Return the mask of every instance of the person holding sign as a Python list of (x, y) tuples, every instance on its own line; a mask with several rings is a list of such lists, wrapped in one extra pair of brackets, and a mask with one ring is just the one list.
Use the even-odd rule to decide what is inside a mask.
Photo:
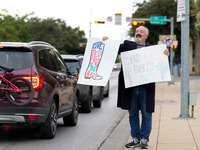
[[(131, 142), (126, 144), (126, 148), (139, 147), (142, 149), (144, 149), (148, 148), (148, 142), (152, 127), (152, 113), (154, 112), (155, 102), (155, 83), (150, 83), (137, 86), (128, 88), (125, 88), (123, 72), (122, 66), (119, 74), (118, 83), (118, 96), (117, 107), (128, 110), (129, 112), (129, 121), (131, 129), (131, 135), (133, 139)], [(124, 52), (132, 50), (139, 50), (139, 48), (150, 46), (150, 45), (146, 43), (146, 39), (148, 38), (149, 30), (144, 26), (140, 26), (136, 28), (135, 37), (135, 42), (125, 40), (123, 44), (120, 44), (119, 50), (118, 53)], [(139, 110), (141, 110), (142, 118), (142, 122), (140, 127)], [(165, 48), (164, 53), (165, 55), (169, 56), (169, 50)], [(105, 40), (110, 39), (106, 36), (104, 36), (102, 40), (104, 41)]]

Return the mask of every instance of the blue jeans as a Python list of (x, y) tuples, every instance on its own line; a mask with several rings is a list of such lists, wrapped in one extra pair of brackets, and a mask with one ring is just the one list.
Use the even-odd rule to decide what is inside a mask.
[[(149, 140), (149, 136), (151, 132), (152, 124), (152, 113), (147, 113), (146, 110), (146, 90), (144, 86), (138, 86), (133, 88), (132, 97), (131, 109), (129, 111), (129, 119), (131, 130), (131, 136), (140, 139), (145, 138)], [(141, 126), (140, 128), (139, 110), (141, 109), (142, 119)]]

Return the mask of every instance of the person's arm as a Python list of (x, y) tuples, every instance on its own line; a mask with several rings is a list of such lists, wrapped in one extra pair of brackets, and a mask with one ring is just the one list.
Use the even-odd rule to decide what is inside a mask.
[(109, 37), (105, 36), (103, 36), (102, 40), (104, 41), (109, 39)]

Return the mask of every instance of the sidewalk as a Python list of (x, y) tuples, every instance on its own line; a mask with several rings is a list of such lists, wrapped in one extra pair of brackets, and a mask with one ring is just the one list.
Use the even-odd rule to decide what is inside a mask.
[[(162, 83), (156, 83), (156, 102), (155, 113), (153, 113), (152, 130), (150, 137), (149, 146), (149, 150), (200, 150), (200, 76), (190, 76), (190, 91), (195, 91), (197, 95), (197, 104), (194, 108), (194, 118), (179, 118), (181, 106), (180, 102), (181, 92), (181, 88), (180, 77), (176, 77), (174, 84)], [(127, 143), (131, 141), (132, 139), (130, 136)], [(191, 117), (191, 106), (189, 106), (190, 110), (189, 111)], [(129, 150), (132, 148), (124, 148), (124, 150)], [(136, 150), (140, 148), (135, 148)]]

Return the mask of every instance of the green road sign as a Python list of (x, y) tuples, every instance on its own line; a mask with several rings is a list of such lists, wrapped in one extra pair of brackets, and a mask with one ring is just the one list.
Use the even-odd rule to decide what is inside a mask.
[(166, 25), (167, 24), (167, 20), (166, 22), (167, 18), (166, 16), (150, 16), (150, 24), (155, 25)]

